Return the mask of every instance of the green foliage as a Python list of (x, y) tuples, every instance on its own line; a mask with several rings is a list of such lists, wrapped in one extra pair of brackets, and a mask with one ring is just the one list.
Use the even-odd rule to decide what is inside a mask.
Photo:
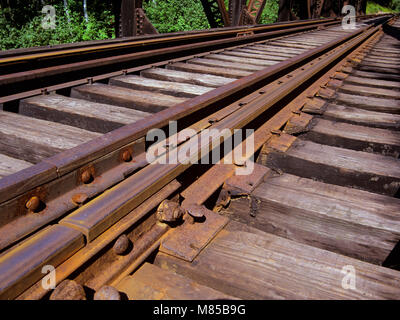
[(267, 0), (259, 22), (260, 24), (264, 24), (273, 23), (277, 21), (278, 17), (279, 4), (279, 0)]
[(157, 1), (151, 0), (146, 4), (144, 1), (143, 6), (147, 16), (157, 30), (161, 33), (206, 29), (210, 27), (206, 17), (200, 0), (155, 0)]
[(391, 7), (394, 11), (399, 13), (400, 11), (400, 0), (392, 0), (391, 5)]
[(28, 6), (29, 11), (23, 5), (12, 8), (0, 8), (0, 48), (3, 50), (8, 49), (69, 43), (92, 40), (105, 39), (115, 37), (114, 30), (114, 17), (110, 9), (102, 7), (102, 10), (97, 12), (88, 6), (88, 22), (86, 22), (83, 16), (82, 1), (72, 0), (68, 0), (69, 12), (69, 21), (63, 6), (63, 0), (53, 4), (56, 9), (56, 29), (43, 29), (41, 24), (44, 16), (41, 12), (41, 5), (34, 5)]
[[(367, 4), (366, 14), (384, 13), (389, 13), (394, 12), (391, 8), (387, 7), (385, 7), (377, 3), (372, 1), (368, 1)], [(400, 0), (399, 3), (400, 5)]]
[[(142, 4), (148, 18), (160, 33), (173, 32), (192, 30), (200, 30), (210, 28), (200, 0), (152, 0), (147, 3)], [(264, 9), (259, 23), (262, 24), (277, 22), (279, 4), (279, 0), (268, 0)], [(225, 4), (227, 9), (229, 0), (225, 0)]]
[[(87, 0), (89, 21), (85, 21), (83, 13), (83, 0), (68, 0), (68, 16), (65, 10), (62, 0), (48, 0), (44, 1), (38, 0), (15, 0), (11, 1), (5, 0), (0, 0), (0, 50), (26, 47), (41, 46), (111, 38), (115, 37), (114, 30), (114, 16), (112, 12), (112, 1), (92, 0)], [(160, 33), (208, 29), (209, 25), (200, 0), (150, 0), (143, 3), (143, 7), (149, 19)], [(267, 0), (260, 20), (260, 24), (276, 22), (278, 14), (279, 0)], [(44, 16), (41, 11), (43, 3), (53, 5), (56, 9), (56, 28), (44, 30), (41, 25)], [(225, 0), (227, 10), (229, 0)]]

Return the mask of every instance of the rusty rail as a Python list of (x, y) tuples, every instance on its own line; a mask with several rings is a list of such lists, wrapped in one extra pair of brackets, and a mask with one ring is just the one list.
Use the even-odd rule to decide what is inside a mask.
[[(8, 210), (8, 221), (4, 221), (5, 227), (19, 232), (14, 232), (14, 238), (0, 239), (1, 248), (4, 248), (48, 222), (81, 205), (69, 200), (76, 194), (84, 193), (90, 198), (122, 180), (133, 171), (144, 166), (145, 162), (140, 157), (136, 158), (143, 150), (140, 141), (150, 129), (167, 125), (169, 121), (182, 119), (200, 110), (222, 102), (251, 88), (255, 90), (282, 74), (286, 73), (348, 40), (362, 33), (364, 30), (358, 30), (349, 35), (293, 58), (260, 71), (184, 103), (160, 112), (153, 116), (116, 130), (87, 143), (54, 156), (30, 168), (4, 178), (0, 182), (0, 198), (2, 210)], [(32, 197), (38, 197), (45, 207), (40, 214), (44, 217), (41, 221), (29, 215), (30, 210), (25, 205)], [(88, 169), (92, 173), (93, 182), (88, 187), (80, 178)], [(121, 154), (126, 151), (132, 153), (133, 161), (127, 163), (121, 160)]]
[[(315, 78), (326, 80), (320, 74), (342, 64), (348, 53), (357, 53), (361, 44), (374, 37), (381, 27), (368, 26), (311, 51), (260, 71), (165, 111), (129, 126), (124, 127), (88, 143), (55, 156), (33, 167), (1, 180), (1, 211), (8, 210), (8, 220), (2, 230), (2, 234), (16, 233), (6, 239), (0, 239), (1, 248), (9, 248), (0, 259), (7, 261), (8, 253), (23, 266), (31, 257), (23, 254), (24, 250), (31, 250), (29, 241), (21, 245), (17, 253), (10, 245), (52, 221), (57, 220), (67, 212), (73, 211), (51, 228), (64, 228), (78, 232), (68, 249), (65, 258), (72, 256), (57, 268), (60, 273), (57, 283), (69, 276), (119, 235), (145, 215), (161, 201), (181, 187), (174, 179), (189, 169), (190, 165), (179, 164), (163, 165), (147, 165), (140, 142), (149, 129), (164, 126), (171, 120), (183, 119), (197, 111), (216, 104), (225, 105), (222, 109), (192, 125), (200, 134), (205, 120), (211, 129), (233, 129), (243, 128), (261, 115), (274, 108), (286, 97), (294, 93), (302, 84)], [(188, 209), (193, 202), (199, 206), (229, 177), (236, 166), (232, 165), (220, 174), (211, 188), (199, 190), (196, 184), (182, 193), (185, 200), (182, 205)], [(46, 292), (39, 286), (37, 273), (22, 284), (14, 277), (4, 292), (4, 297), (14, 298), (33, 285), (22, 297), (42, 297)], [(278, 112), (255, 132), (257, 150), (284, 122), (293, 110), (293, 105)], [(130, 260), (143, 259), (158, 246), (158, 239), (163, 232), (154, 231), (156, 235)], [(31, 207), (27, 208), (26, 204), (34, 199), (40, 201), (46, 207), (40, 214), (44, 220), (38, 221)], [(199, 159), (201, 152), (211, 152), (213, 147), (219, 147), (220, 137), (215, 135), (211, 141), (201, 146), (195, 156)], [(108, 188), (106, 192), (86, 204), (71, 200), (84, 190), (90, 199)], [(133, 156), (133, 161), (125, 161), (122, 155), (128, 151)], [(83, 176), (90, 174), (94, 181), (86, 185)], [(178, 148), (186, 148), (190, 142), (182, 142)], [(50, 235), (38, 233), (45, 241)], [(308, 92), (319, 89), (317, 83)], [(234, 103), (225, 103), (233, 96)], [(197, 194), (197, 201), (193, 200), (192, 194)], [(214, 165), (210, 172), (218, 171)], [(82, 243), (82, 233), (87, 244)], [(137, 263), (129, 268), (130, 273)], [(20, 181), (14, 185), (16, 177)]]
[[(227, 128), (231, 130), (244, 127), (253, 120), (261, 115), (299, 88), (301, 84), (311, 79), (325, 70), (329, 70), (331, 65), (340, 62), (344, 56), (357, 49), (359, 45), (378, 32), (381, 27), (366, 27), (312, 52), (308, 52), (297, 59), (268, 68), (246, 78), (237, 81), (232, 85), (228, 85), (222, 89), (216, 89), (212, 93), (219, 96), (225, 89), (233, 87), (241, 90), (244, 83), (249, 86), (276, 75), (283, 70), (286, 74), (267, 85), (259, 86), (258, 90), (227, 106), (208, 118), (219, 119), (212, 123), (209, 128), (223, 129)], [(63, 226), (83, 233), (89, 245), (82, 248), (83, 252), (99, 239), (111, 239), (107, 234), (110, 226), (119, 224), (123, 218), (148, 199), (152, 199), (153, 194), (165, 187), (191, 166), (182, 164), (160, 165), (147, 165), (141, 170), (110, 189), (100, 196), (81, 207), (60, 221), (57, 226)], [(195, 157), (199, 158), (202, 151), (211, 152), (212, 141), (218, 147), (220, 136), (214, 136), (211, 142), (201, 145)], [(64, 271), (63, 276), (58, 281), (62, 280), (87, 260), (83, 258), (76, 260), (78, 264), (69, 264), (68, 272)], [(182, 194), (185, 198), (184, 207), (190, 204), (190, 196), (193, 192), (186, 191)], [(281, 121), (288, 116), (286, 112), (277, 117)], [(197, 204), (201, 204), (209, 194), (198, 199)], [(168, 120), (174, 119), (170, 112), (166, 112)], [(180, 144), (179, 148), (187, 147), (190, 142)], [(257, 140), (257, 149), (264, 140)], [(271, 130), (267, 125), (263, 130)], [(260, 131), (256, 131), (256, 136), (260, 135)], [(17, 295), (19, 291), (10, 291)], [(215, 187), (207, 193), (216, 190)], [(182, 107), (177, 106), (178, 111)], [(99, 246), (95, 250), (101, 250)], [(267, 96), (266, 92), (271, 92)], [(40, 290), (35, 286), (36, 290)]]

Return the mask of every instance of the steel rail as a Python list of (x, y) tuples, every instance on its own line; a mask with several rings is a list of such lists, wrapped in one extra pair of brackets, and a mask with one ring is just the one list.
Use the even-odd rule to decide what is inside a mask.
[[(188, 51), (182, 51), (185, 47), (176, 46), (176, 52), (170, 50), (164, 51), (160, 48), (144, 51), (147, 46), (140, 46), (140, 50), (132, 54), (126, 53), (120, 56), (97, 58), (93, 61), (88, 57), (83, 61), (78, 61), (52, 65), (45, 67), (38, 65), (35, 69), (19, 71), (11, 73), (4, 72), (0, 77), (0, 83), (3, 87), (3, 92), (8, 92), (8, 96), (0, 97), (0, 104), (8, 103), (21, 97), (26, 97), (30, 94), (40, 94), (42, 90), (66, 88), (70, 85), (87, 83), (95, 77), (98, 79), (104, 79), (103, 68), (111, 68), (131, 69), (131, 64), (148, 64), (148, 59), (155, 57), (156, 62), (159, 56), (161, 60), (168, 58), (168, 55), (173, 55), (173, 61), (187, 53), (193, 52), (197, 55), (203, 55), (201, 46), (197, 48), (193, 45), (186, 45)], [(266, 35), (267, 38), (289, 35), (295, 32), (301, 32), (302, 30), (295, 27), (287, 30), (274, 31)], [(244, 44), (257, 39), (254, 35), (244, 37), (231, 39), (228, 43), (237, 41)], [(306, 31), (318, 27), (339, 23), (335, 20), (332, 22), (322, 20), (322, 24), (317, 24), (302, 28)], [(227, 43), (220, 39), (208, 44), (211, 45), (214, 43), (217, 49)], [(67, 78), (67, 80), (56, 76), (63, 73)], [(126, 70), (121, 70), (117, 73), (126, 73)], [(379, 20), (385, 17), (389, 15), (382, 15)], [(223, 41), (219, 44), (218, 45), (218, 41)], [(35, 87), (39, 89), (33, 90)], [(256, 34), (258, 36), (263, 34)], [(78, 79), (84, 77), (84, 79)]]
[[(325, 52), (341, 43), (354, 37), (363, 32), (362, 29), (333, 42), (303, 54), (286, 62), (278, 64), (260, 71), (252, 75), (234, 82), (200, 97), (193, 99), (186, 103), (177, 106), (137, 123), (133, 126), (127, 126), (99, 138), (82, 146), (72, 149), (48, 159), (37, 165), (5, 178), (1, 180), (0, 185), (1, 190), (0, 197), (3, 203), (2, 210), (8, 210), (8, 217), (22, 217), (24, 231), (20, 230), (12, 241), (8, 240), (2, 245), (9, 245), (24, 235), (36, 229), (41, 225), (33, 224), (24, 204), (30, 197), (41, 190), (49, 190), (50, 194), (42, 200), (48, 203), (53, 203), (58, 209), (57, 214), (61, 215), (63, 211), (73, 209), (74, 205), (69, 199), (72, 193), (82, 189), (79, 184), (75, 189), (66, 190), (60, 195), (60, 191), (53, 190), (54, 186), (72, 186), (76, 185), (76, 175), (80, 172), (80, 168), (92, 163), (100, 170), (99, 174), (103, 176), (103, 182), (99, 184), (94, 184), (92, 190), (92, 196), (123, 179), (123, 174), (127, 164), (114, 161), (114, 167), (110, 167), (110, 155), (114, 154), (117, 161), (121, 148), (128, 147), (136, 140), (145, 135), (149, 129), (166, 125), (169, 120), (176, 120), (215, 103), (221, 102), (224, 98), (234, 95), (243, 90), (244, 86), (253, 86), (269, 79), (282, 72), (288, 72), (293, 68), (306, 61)], [(133, 163), (130, 170), (143, 166), (139, 163)], [(48, 216), (48, 207), (42, 214)], [(50, 183), (53, 188), (46, 187)], [(13, 227), (10, 223), (10, 232)], [(70, 203), (66, 208), (65, 203)], [(40, 186), (40, 190), (35, 188)]]
[(299, 26), (318, 24), (327, 22), (338, 21), (340, 18), (328, 18), (324, 19), (320, 19), (300, 21), (275, 24), (270, 24), (262, 26), (237, 27), (217, 29), (212, 31), (203, 31), (179, 34), (170, 34), (161, 36), (147, 36), (151, 39), (124, 39), (123, 43), (111, 44), (100, 44), (94, 47), (90, 46), (81, 48), (62, 50), (54, 52), (48, 52), (1, 58), (2, 55), (0, 53), (0, 65), (7, 63), (13, 63), (23, 61), (27, 61), (63, 55), (78, 54), (95, 51), (98, 52), (104, 50), (113, 50), (121, 48), (132, 48), (140, 46), (145, 46), (151, 44), (161, 44), (177, 40), (190, 40), (209, 37), (226, 36), (236, 36), (237, 33), (244, 32), (259, 32), (276, 29), (289, 28)]
[[(154, 67), (161, 67), (173, 63), (186, 61), (195, 58), (199, 58), (207, 55), (211, 53), (218, 53), (247, 46), (248, 43), (225, 47), (222, 49), (214, 50), (176, 58), (166, 60), (143, 65), (131, 68), (124, 69), (112, 72), (76, 80), (48, 86), (37, 89), (22, 92), (1, 97), (0, 98), (0, 104), (6, 105), (8, 103), (33, 96), (66, 89), (80, 85), (88, 84), (99, 81), (103, 81), (113, 77), (135, 73)], [(286, 39), (284, 38), (289, 37), (292, 35), (284, 35), (273, 38), (273, 40)], [(264, 43), (266, 40), (260, 40), (250, 43), (253, 44)], [(312, 32), (311, 30), (308, 30), (303, 33)]]
[[(340, 72), (355, 59), (357, 60), (362, 59), (364, 55), (363, 51), (368, 51), (370, 44), (377, 41), (382, 35), (382, 30), (376, 33), (361, 46), (356, 49), (336, 64), (328, 71), (297, 97), (288, 104), (259, 127), (249, 139), (253, 139), (254, 143), (254, 148), (251, 153), (245, 151), (241, 153), (244, 161), (252, 161), (251, 157), (255, 154), (275, 135), (279, 135), (282, 128), (291, 116), (299, 113), (306, 102), (310, 97), (314, 97), (333, 77), (335, 73)], [(201, 205), (214, 193), (220, 188), (229, 177), (235, 175), (236, 165), (232, 164), (226, 164), (225, 157), (220, 164), (215, 165), (211, 168), (182, 192), (181, 195), (184, 199), (182, 205), (195, 203), (197, 205)], [(237, 151), (233, 150), (227, 157), (229, 159)], [(243, 144), (247, 143), (244, 140)]]
[[(342, 19), (339, 17), (335, 18), (330, 18), (303, 20), (284, 22), (279, 22), (266, 25), (260, 25), (238, 26), (211, 29), (177, 32), (164, 34), (150, 35), (102, 40), (97, 40), (65, 44), (46, 46), (27, 48), (11, 49), (0, 52), (0, 60), (16, 58), (22, 56), (31, 57), (28, 59), (35, 59), (34, 55), (39, 54), (36, 58), (41, 58), (40, 54), (46, 54), (50, 52), (61, 51), (66, 51), (66, 54), (70, 54), (67, 50), (83, 50), (76, 53), (96, 52), (98, 48), (102, 50), (107, 50), (106, 46), (110, 46), (109, 50), (114, 50), (113, 45), (118, 45), (131, 42), (133, 46), (136, 43), (141, 46), (147, 45), (147, 41), (153, 41), (148, 43), (156, 44), (154, 40), (172, 37), (181, 37), (186, 40), (198, 39), (200, 37), (208, 37), (235, 36), (239, 33), (246, 32), (258, 32), (270, 29), (288, 28), (296, 26), (315, 24)], [(373, 15), (358, 16), (357, 21), (370, 18), (390, 15), (388, 14), (377, 14)], [(11, 63), (19, 61), (19, 59), (9, 61)], [(117, 47), (115, 49), (119, 49), (122, 47)], [(175, 39), (180, 41), (180, 38)]]
[[(94, 241), (113, 224), (133, 210), (191, 166), (183, 163), (162, 165), (158, 164), (149, 165), (74, 212), (61, 220), (58, 224), (78, 230), (84, 234), (89, 244)], [(373, 35), (379, 31), (380, 27), (370, 28), (347, 43), (343, 43), (324, 55), (315, 59), (304, 66), (281, 78), (273, 83), (262, 88), (259, 96), (223, 119), (213, 124), (210, 128), (231, 130), (244, 127), (253, 120), (301, 86), (301, 84), (311, 79), (322, 72), (331, 68), (332, 64), (336, 63)], [(211, 142), (202, 143), (197, 152), (193, 155), (193, 159), (200, 159), (202, 154), (209, 152), (221, 143), (219, 135), (214, 135)], [(193, 142), (189, 141), (179, 147), (188, 149)], [(272, 87), (276, 90), (268, 91)]]
[(0, 75), (0, 86), (6, 86), (10, 87), (8, 91), (13, 90), (10, 86), (18, 83), (30, 81), (34, 80), (37, 87), (36, 81), (45, 78), (49, 79), (53, 82), (62, 82), (62, 79), (54, 77), (61, 74), (65, 76), (74, 72), (88, 70), (92, 73), (86, 76), (93, 76), (93, 70), (98, 70), (107, 66), (124, 64), (137, 65), (142, 60), (150, 58), (154, 61), (159, 57), (165, 60), (166, 54), (174, 58), (192, 53), (198, 53), (207, 47), (208, 51), (218, 49), (222, 46), (252, 42), (263, 39), (266, 39), (282, 35), (291, 34), (314, 29), (318, 26), (326, 26), (339, 23), (336, 21), (332, 22), (326, 22), (322, 24), (287, 29), (256, 34), (244, 37), (240, 37), (224, 39), (198, 42), (180, 45), (159, 49), (155, 49), (130, 53), (102, 58), (91, 59), (86, 61), (75, 62), (36, 69), (23, 71)]

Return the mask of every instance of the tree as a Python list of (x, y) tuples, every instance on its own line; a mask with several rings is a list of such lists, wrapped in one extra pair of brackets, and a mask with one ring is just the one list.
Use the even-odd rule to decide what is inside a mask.
[(88, 19), (87, 6), (87, 0), (83, 0), (83, 4), (84, 16), (86, 23), (88, 23)]

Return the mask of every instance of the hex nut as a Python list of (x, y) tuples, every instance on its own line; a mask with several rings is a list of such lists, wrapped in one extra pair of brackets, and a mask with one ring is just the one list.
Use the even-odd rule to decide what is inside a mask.
[(41, 202), (39, 198), (36, 196), (32, 196), (26, 203), (26, 208), (33, 212), (37, 211), (37, 210), (39, 207)]
[(101, 287), (94, 295), (94, 300), (121, 300), (121, 296), (118, 290), (111, 286), (106, 286), (108, 285)]
[(118, 238), (114, 244), (113, 248), (114, 252), (118, 255), (122, 255), (125, 253), (126, 253), (130, 246), (130, 241), (128, 237), (124, 234), (119, 237)]
[(92, 179), (92, 175), (90, 171), (88, 170), (86, 170), (82, 173), (81, 178), (82, 182), (85, 184), (87, 184), (91, 182), (93, 178)]
[(86, 298), (86, 294), (83, 287), (75, 281), (66, 279), (67, 280), (62, 281), (54, 290), (50, 296), (49, 300), (87, 300)]

